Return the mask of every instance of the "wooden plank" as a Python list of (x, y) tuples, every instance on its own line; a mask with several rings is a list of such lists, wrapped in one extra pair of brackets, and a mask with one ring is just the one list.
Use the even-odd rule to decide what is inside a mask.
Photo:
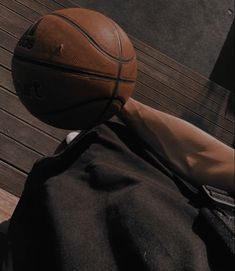
[(8, 33), (1, 29), (0, 30), (0, 46), (6, 50), (8, 50), (8, 51), (13, 53), (15, 47), (18, 41), (18, 38), (16, 38)]
[(12, 165), (22, 171), (28, 174), (36, 160), (42, 157), (43, 156), (34, 151), (13, 140), (1, 133), (0, 134), (0, 159)]
[[(161, 78), (161, 76), (157, 77), (149, 76), (149, 74), (146, 69), (144, 67), (141, 71), (141, 67), (139, 67), (138, 76), (138, 80), (142, 81), (142, 77), (146, 75), (154, 80), (157, 85), (158, 82), (158, 87), (163, 87), (167, 93), (171, 96), (171, 94), (175, 95), (176, 94), (178, 98), (178, 99), (182, 99), (194, 103), (203, 107), (208, 110), (212, 111), (215, 114), (220, 116), (224, 119), (226, 105), (224, 101), (228, 100), (227, 99), (223, 99), (220, 104), (219, 104), (204, 96), (199, 93), (194, 92), (193, 94), (191, 91), (190, 96), (186, 89), (183, 92), (183, 88), (177, 87), (175, 89), (175, 85), (168, 84), (165, 80)], [(170, 78), (167, 80), (171, 80)]]
[(7, 91), (0, 87), (0, 108), (1, 108), (12, 115), (13, 115), (34, 127), (38, 129), (59, 140), (59, 141), (63, 140), (69, 131), (61, 129), (58, 129), (48, 125), (40, 121), (29, 113), (19, 100), (17, 96)]
[(224, 106), (226, 105), (223, 106), (224, 102), (224, 100), (228, 99), (229, 93), (226, 93), (226, 95), (218, 95), (210, 89), (206, 88), (196, 92), (197, 91), (190, 91), (190, 89), (180, 82), (177, 81), (172, 78), (172, 76), (164, 74), (158, 71), (153, 69), (148, 65), (140, 61), (138, 63), (138, 68), (145, 73), (148, 74), (155, 79), (160, 80), (170, 87), (175, 89), (176, 90), (180, 93), (184, 93), (186, 95), (189, 91), (189, 96), (191, 93), (194, 97), (198, 97), (196, 96), (199, 95), (209, 100), (210, 100), (219, 105), (219, 109), (221, 106), (226, 107)]
[(35, 22), (33, 21), (38, 20), (38, 18), (40, 15), (40, 14), (36, 12), (29, 8), (31, 7), (29, 5), (28, 7), (21, 4), (20, 3), (13, 0), (1, 0), (0, 3), (0, 5), (4, 6), (14, 12), (18, 14), (19, 15), (24, 17), (24, 15), (22, 15), (27, 13), (27, 19), (30, 21)]
[(42, 155), (52, 155), (55, 150), (60, 142), (52, 137), (37, 129), (24, 122), (8, 113), (0, 109), (0, 120), (1, 118), (0, 127), (0, 132), (5, 135), (31, 149), (34, 150)]
[(48, 0), (37, 0), (35, 1), (46, 7), (52, 11), (60, 9), (64, 8), (63, 7), (62, 5), (54, 1)]
[(27, 175), (21, 171), (15, 168), (1, 160), (0, 161), (0, 187), (9, 192), (19, 197), (21, 194), (22, 193), (25, 181), (26, 181)]
[(225, 109), (225, 105), (224, 100), (226, 100), (224, 96), (223, 99), (216, 99), (216, 103), (214, 100), (214, 95), (211, 95), (210, 91), (206, 93), (204, 92), (206, 91), (194, 92), (188, 91), (189, 89), (182, 84), (174, 80), (170, 75), (166, 75), (153, 69), (148, 65), (144, 63), (141, 61), (138, 62), (138, 67), (141, 72), (150, 76), (155, 80), (159, 81), (160, 82), (181, 95), (187, 98), (192, 99), (197, 103), (203, 104), (203, 105), (209, 107), (207, 108), (215, 112), (224, 116)]
[(148, 45), (141, 41), (130, 35), (129, 35), (135, 47), (146, 54), (150, 57), (152, 57), (157, 60), (161, 62), (186, 75), (190, 78), (204, 86), (212, 89), (217, 92), (223, 92), (227, 93), (229, 91), (228, 90), (219, 85), (198, 73), (188, 67), (187, 67), (183, 65), (171, 58), (157, 50)]
[(15, 93), (14, 85), (13, 82), (12, 78), (11, 73), (10, 71), (2, 67), (0, 69), (0, 87), (6, 88), (7, 89), (13, 93)]
[(12, 215), (15, 208), (19, 200), (17, 197), (0, 188), (0, 223), (5, 222), (3, 221), (9, 220)]
[(1, 29), (2, 29), (11, 34), (15, 37), (18, 38), (26, 31), (31, 24), (31, 22), (27, 20), (8, 9), (3, 6), (0, 6), (0, 12), (1, 14), (0, 19), (0, 23)]
[(34, 0), (35, 1), (29, 0), (15, 0), (18, 2), (27, 7), (29, 7), (33, 10), (41, 15), (45, 15), (46, 14), (51, 13), (51, 9), (49, 9), (49, 8)]
[[(195, 100), (196, 101), (200, 101), (201, 97), (206, 97), (210, 103), (214, 104), (218, 108), (217, 104), (221, 105), (221, 102), (226, 100), (226, 96), (227, 97), (229, 93), (223, 94), (223, 96), (213, 93), (213, 96), (210, 95), (210, 91), (207, 87), (203, 86), (190, 78), (186, 75), (181, 73), (176, 70), (173, 69), (169, 66), (157, 60), (138, 50), (136, 50), (137, 54), (137, 57), (139, 61), (145, 64), (157, 74), (163, 74), (165, 78), (169, 77), (172, 82), (177, 84), (181, 86), (181, 93), (187, 95), (191, 97), (193, 96)], [(225, 104), (224, 102), (223, 108), (225, 108)]]
[(174, 88), (170, 88), (166, 85), (165, 85), (160, 81), (154, 79), (147, 74), (140, 72), (138, 74), (138, 80), (142, 83), (152, 88), (158, 93), (167, 97), (171, 100), (177, 101), (178, 104), (184, 106), (186, 109), (191, 111), (207, 119), (213, 123), (215, 125), (216, 125), (229, 132), (232, 133), (234, 132), (234, 124), (232, 121), (228, 120), (214, 112), (214, 111), (207, 109), (204, 105), (203, 107), (203, 103), (198, 103), (189, 98), (185, 96), (181, 95), (181, 93), (176, 92)]
[(0, 61), (0, 65), (4, 67), (10, 71), (11, 69), (11, 65), (12, 53), (0, 47), (0, 57), (1, 55)]
[(65, 8), (79, 7), (79, 5), (78, 4), (73, 2), (74, 1), (64, 0), (53, 0), (53, 2), (59, 3), (61, 5)]

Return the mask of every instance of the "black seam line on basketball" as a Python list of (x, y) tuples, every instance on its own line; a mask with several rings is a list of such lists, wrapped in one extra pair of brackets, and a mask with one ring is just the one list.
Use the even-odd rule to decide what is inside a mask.
[(124, 63), (128, 63), (132, 61), (134, 58), (134, 56), (130, 58), (125, 60), (126, 59), (119, 59), (103, 49), (86, 31), (78, 24), (74, 22), (67, 17), (63, 15), (57, 13), (53, 13), (49, 15), (52, 15), (58, 17), (62, 19), (68, 23), (73, 27), (74, 27), (80, 31), (90, 42), (93, 46), (103, 54), (104, 54), (109, 57), (113, 60), (118, 61), (120, 61)]
[[(114, 98), (116, 95), (118, 89), (120, 78), (122, 68), (122, 64), (119, 60), (118, 65), (118, 72), (117, 74), (115, 86), (113, 90), (112, 98)], [(122, 45), (121, 41), (120, 34), (115, 24), (109, 19), (108, 19), (115, 29), (116, 33), (117, 33), (118, 45), (119, 45), (118, 47), (119, 59), (123, 58), (122, 57)]]
[[(100, 119), (101, 120), (104, 115), (109, 108), (112, 103), (112, 102), (115, 97), (117, 92), (120, 79), (121, 70), (122, 66), (122, 63), (119, 61), (118, 62), (118, 70), (115, 84), (113, 89), (112, 94), (105, 107), (104, 108), (104, 109), (98, 117), (96, 121), (94, 122), (95, 126), (97, 122), (98, 124)], [(119, 59), (122, 57), (122, 50), (120, 37), (116, 27), (115, 28), (115, 24), (114, 26), (116, 33), (118, 41), (118, 49)], [(123, 103), (122, 104), (123, 106)]]
[(31, 26), (27, 33), (28, 35), (33, 36), (34, 35), (36, 30), (38, 26), (42, 20), (42, 19), (41, 17), (38, 21)]
[[(15, 53), (14, 56), (14, 58), (21, 61), (30, 63), (48, 68), (54, 69), (59, 71), (62, 72), (74, 73), (75, 74), (89, 76), (90, 78), (94, 78), (110, 80), (114, 81), (118, 80), (114, 77), (110, 76), (101, 74), (97, 74), (92, 72), (85, 71), (80, 69), (73, 68), (59, 64), (48, 63), (38, 60), (29, 59), (27, 56), (21, 56)], [(122, 82), (129, 83), (135, 83), (135, 80), (131, 80), (120, 78), (121, 83)]]
[[(39, 116), (46, 116), (54, 114), (62, 113), (72, 109), (81, 107), (82, 106), (87, 105), (94, 102), (108, 100), (111, 98), (109, 97), (101, 97), (103, 98), (98, 98), (92, 99), (88, 101), (80, 102), (76, 104), (74, 104), (68, 107), (59, 109), (52, 112), (48, 112), (38, 113)], [(119, 100), (123, 105), (123, 98), (121, 97), (116, 97), (115, 100)], [(35, 115), (37, 114), (36, 112)]]

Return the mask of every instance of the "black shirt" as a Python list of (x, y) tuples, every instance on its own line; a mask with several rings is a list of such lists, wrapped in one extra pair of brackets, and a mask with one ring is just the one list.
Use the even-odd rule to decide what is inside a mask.
[(73, 141), (65, 150), (54, 156), (45, 158), (35, 164), (27, 180), (23, 194), (13, 216), (9, 231), (10, 249), (12, 253), (15, 270), (34, 271), (56, 270), (67, 271), (87, 270), (91, 271), (98, 270), (196, 270), (229, 270), (229, 265), (220, 258), (221, 252), (218, 248), (219, 244), (210, 233), (199, 213), (203, 204), (198, 196), (189, 190), (185, 184), (175, 173), (168, 168), (162, 157), (152, 151), (148, 146), (123, 124), (115, 121), (110, 121), (105, 124), (84, 133)]

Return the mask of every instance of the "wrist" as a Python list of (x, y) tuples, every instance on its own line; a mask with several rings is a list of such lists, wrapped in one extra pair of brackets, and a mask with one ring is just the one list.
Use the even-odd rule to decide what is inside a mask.
[(118, 114), (118, 116), (122, 121), (127, 122), (135, 120), (139, 115), (139, 103), (135, 100), (133, 98), (129, 98), (127, 102), (125, 104), (122, 109)]

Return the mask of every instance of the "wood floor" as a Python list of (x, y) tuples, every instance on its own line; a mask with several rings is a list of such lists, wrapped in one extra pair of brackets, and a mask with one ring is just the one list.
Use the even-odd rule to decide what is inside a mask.
[[(13, 209), (12, 204), (21, 194), (26, 177), (36, 160), (43, 156), (52, 154), (58, 145), (64, 138), (68, 131), (53, 128), (41, 122), (28, 113), (16, 96), (11, 76), (11, 60), (15, 45), (20, 37), (27, 28), (41, 16), (58, 9), (75, 6), (71, 0), (0, 0), (0, 116), (0, 205), (6, 207), (0, 209), (0, 217), (8, 218), (6, 214), (2, 215), (3, 209), (7, 210), (7, 201), (9, 201), (9, 217)], [(160, 110), (170, 113), (192, 123), (230, 146), (234, 146), (234, 116), (227, 113), (227, 106), (230, 92), (222, 87), (184, 66), (133, 37), (130, 37), (137, 52), (138, 64), (138, 79), (134, 97), (138, 100)]]

